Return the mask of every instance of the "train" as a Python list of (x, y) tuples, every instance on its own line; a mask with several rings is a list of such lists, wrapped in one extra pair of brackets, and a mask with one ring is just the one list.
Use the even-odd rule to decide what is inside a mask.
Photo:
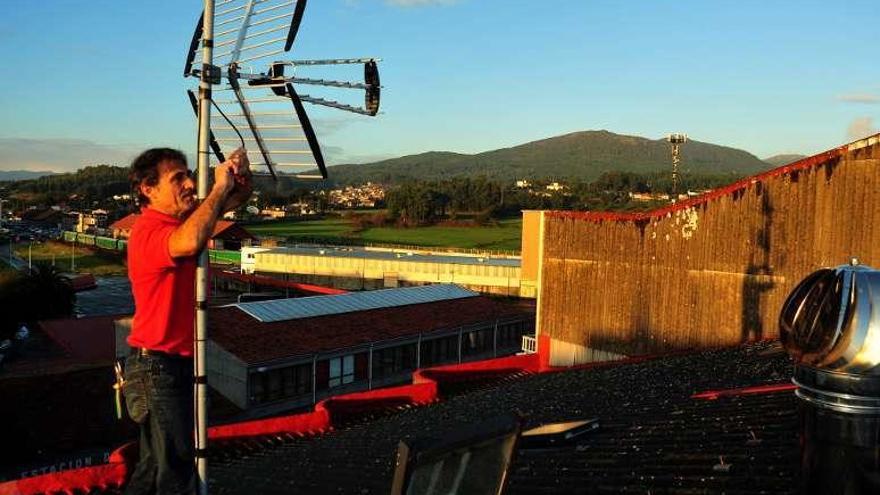
[[(80, 245), (124, 253), (127, 248), (127, 240), (100, 236), (89, 234), (70, 231), (64, 231), (62, 235), (63, 241)], [(241, 265), (241, 251), (229, 250), (209, 249), (209, 258), (211, 263), (228, 264)]]

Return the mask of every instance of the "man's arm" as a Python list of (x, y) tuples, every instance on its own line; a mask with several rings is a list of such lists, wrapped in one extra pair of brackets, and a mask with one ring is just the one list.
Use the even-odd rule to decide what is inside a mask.
[(238, 157), (232, 157), (214, 169), (215, 182), (211, 191), (205, 199), (193, 212), (171, 235), (168, 242), (169, 252), (172, 258), (191, 256), (195, 255), (204, 248), (210, 238), (218, 219), (223, 212), (222, 207), (234, 185), (234, 172), (238, 166)]

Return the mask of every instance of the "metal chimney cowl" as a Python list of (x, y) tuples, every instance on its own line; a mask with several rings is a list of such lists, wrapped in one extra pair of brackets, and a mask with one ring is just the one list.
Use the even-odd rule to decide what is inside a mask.
[(796, 363), (793, 381), (798, 387), (796, 393), (800, 400), (802, 492), (812, 494), (880, 494), (880, 271), (861, 264), (854, 258), (850, 264), (821, 269), (811, 274), (798, 284), (784, 303), (780, 316), (780, 336), (783, 344)]

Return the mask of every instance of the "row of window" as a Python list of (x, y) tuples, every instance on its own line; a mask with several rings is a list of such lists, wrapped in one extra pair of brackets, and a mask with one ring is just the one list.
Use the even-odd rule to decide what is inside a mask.
[[(459, 334), (421, 341), (421, 356), (417, 356), (417, 343), (412, 343), (375, 350), (372, 354), (372, 379), (379, 379), (414, 370), (419, 362), (424, 367), (456, 362), (459, 355)], [(249, 377), (251, 404), (261, 404), (301, 396), (312, 393), (312, 362), (264, 371), (253, 371)], [(493, 338), (494, 326), (465, 332), (461, 336), (461, 354), (468, 357), (492, 352), (496, 344), (499, 350), (519, 346), (523, 334), (530, 330), (528, 322), (514, 322), (498, 326), (497, 333)], [(356, 358), (354, 354), (333, 358), (317, 364), (325, 371), (327, 379), (317, 383), (318, 390), (329, 389), (353, 383), (358, 380), (366, 380), (366, 353), (362, 352), (356, 357), (362, 363), (360, 372), (356, 371)]]

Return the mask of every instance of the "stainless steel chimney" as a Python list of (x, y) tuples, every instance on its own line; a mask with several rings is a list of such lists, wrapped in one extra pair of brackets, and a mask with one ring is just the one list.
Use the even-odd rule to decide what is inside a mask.
[(799, 283), (786, 300), (780, 315), (780, 333), (783, 344), (796, 363), (793, 381), (798, 387), (796, 394), (800, 399), (801, 438), (802, 492), (810, 494), (880, 494), (880, 271), (861, 265), (854, 258), (850, 264), (817, 270)]

